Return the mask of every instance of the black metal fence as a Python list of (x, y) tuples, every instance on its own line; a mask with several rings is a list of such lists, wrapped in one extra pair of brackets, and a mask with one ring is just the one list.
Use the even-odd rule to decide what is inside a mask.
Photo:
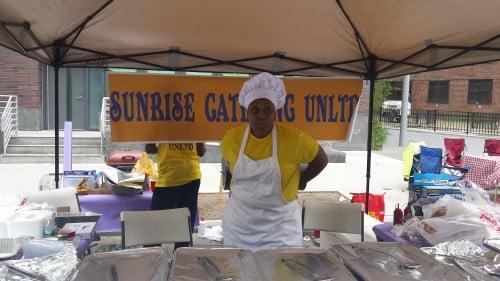
[[(466, 112), (445, 111), (431, 110), (411, 110), (411, 114), (408, 117), (407, 127), (410, 128), (447, 132), (454, 132), (468, 134), (489, 135), (500, 136), (500, 113), (488, 113)], [(385, 127), (392, 128), (399, 128), (400, 116), (395, 112), (380, 111), (380, 121)]]

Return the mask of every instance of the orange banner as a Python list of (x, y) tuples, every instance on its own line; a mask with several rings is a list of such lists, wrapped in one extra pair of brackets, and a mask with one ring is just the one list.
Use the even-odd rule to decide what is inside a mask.
[[(246, 122), (245, 110), (238, 104), (238, 94), (246, 78), (179, 76), (110, 73), (108, 77), (110, 98), (111, 142), (178, 142), (201, 141), (220, 141), (228, 129)], [(345, 140), (348, 136), (350, 122), (354, 119), (356, 108), (362, 89), (362, 79), (300, 78), (284, 78), (287, 99), (284, 108), (277, 112), (277, 120), (287, 123), (306, 132), (318, 140)]]

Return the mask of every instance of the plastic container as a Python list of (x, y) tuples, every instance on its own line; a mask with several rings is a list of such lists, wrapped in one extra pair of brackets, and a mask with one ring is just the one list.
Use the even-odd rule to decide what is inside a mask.
[(24, 240), (20, 238), (0, 238), (0, 261), (12, 258), (15, 258), (18, 254)]
[(54, 254), (61, 252), (64, 248), (64, 242), (57, 241), (37, 240), (32, 240), (27, 242), (22, 245), (23, 257), (24, 259), (28, 259)]
[(46, 237), (49, 237), (55, 234), (56, 229), (55, 220), (55, 216), (56, 215), (52, 214), (45, 224), (43, 231), (43, 235)]
[(47, 222), (50, 218), (52, 213), (48, 211), (36, 210), (30, 210), (18, 214), (6, 222), (7, 226), (7, 231), (8, 237), (14, 237), (31, 236), (35, 238), (42, 238), (43, 234), (43, 230)]

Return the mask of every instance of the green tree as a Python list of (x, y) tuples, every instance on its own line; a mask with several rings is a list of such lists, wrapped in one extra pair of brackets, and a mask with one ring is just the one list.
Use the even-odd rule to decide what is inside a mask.
[(380, 121), (380, 112), (382, 108), (383, 103), (392, 92), (392, 86), (390, 82), (386, 80), (377, 80), (375, 83), (374, 95), (373, 108), (372, 131), (372, 147), (376, 149), (381, 148), (386, 141), (388, 136), (388, 132), (386, 128), (383, 127)]

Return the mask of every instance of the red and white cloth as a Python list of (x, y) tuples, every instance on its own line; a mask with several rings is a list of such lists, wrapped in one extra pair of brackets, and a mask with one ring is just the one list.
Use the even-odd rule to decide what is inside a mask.
[(500, 185), (500, 156), (464, 156), (464, 166), (470, 169), (465, 175), (465, 178), (475, 183), (479, 186), (485, 189), (492, 189)]

